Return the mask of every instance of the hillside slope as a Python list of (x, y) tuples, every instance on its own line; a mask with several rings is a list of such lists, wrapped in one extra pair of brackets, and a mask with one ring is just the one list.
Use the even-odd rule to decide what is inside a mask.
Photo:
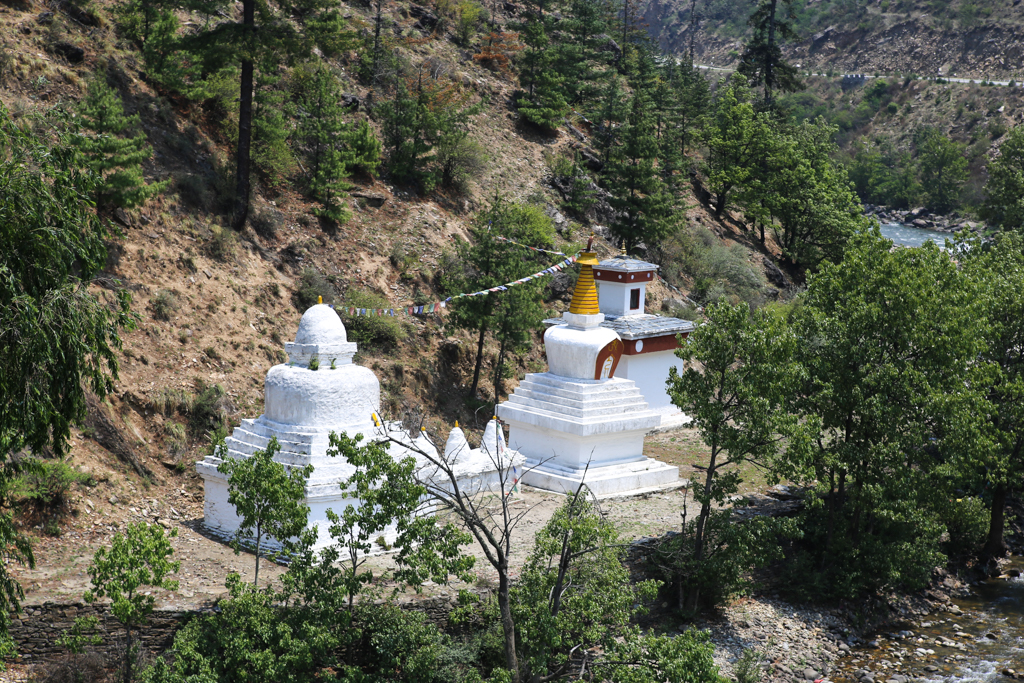
[[(782, 47), (786, 57), (805, 70), (888, 74), (955, 75), (978, 79), (1021, 80), (1024, 75), (1024, 44), (1021, 29), (1024, 25), (1024, 5), (1018, 3), (972, 2), (965, 0), (943, 3), (902, 0), (866, 4), (821, 0), (795, 4), (797, 12), (794, 24), (801, 40)], [(700, 21), (695, 43), (696, 62), (720, 65), (735, 64), (749, 30), (746, 25), (748, 4), (710, 1), (696, 3)], [(643, 15), (652, 36), (665, 51), (680, 53), (689, 48), (690, 4), (687, 0), (648, 0)]]

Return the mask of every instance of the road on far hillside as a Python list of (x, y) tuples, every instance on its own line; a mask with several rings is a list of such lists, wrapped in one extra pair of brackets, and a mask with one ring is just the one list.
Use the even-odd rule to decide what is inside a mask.
[[(996, 86), (1009, 86), (1012, 81), (985, 80), (940, 76), (938, 77), (926, 77), (928, 78), (917, 77), (918, 80), (938, 81), (967, 84), (979, 84), (983, 82)], [(703, 70), (710, 71), (733, 72), (736, 68), (726, 67), (719, 67), (708, 65), (694, 64), (695, 67)], [(872, 77), (867, 74), (858, 74), (838, 73), (830, 77), (842, 78), (846, 77), (853, 78), (862, 78), (865, 80)], [(803, 72), (809, 75), (824, 77), (829, 77), (827, 73), (811, 72)], [(1024, 82), (1020, 83), (1014, 82), (1014, 87), (1024, 87)], [(893, 74), (880, 74), (878, 78), (887, 78)]]

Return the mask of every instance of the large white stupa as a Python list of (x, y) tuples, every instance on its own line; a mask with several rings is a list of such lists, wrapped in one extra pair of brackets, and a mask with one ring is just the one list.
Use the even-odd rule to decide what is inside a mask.
[(568, 313), (563, 313), (563, 323), (548, 328), (543, 338), (550, 371), (527, 375), (507, 401), (498, 406), (496, 414), (509, 424), (509, 445), (527, 458), (523, 483), (547, 490), (575, 491), (582, 480), (595, 495), (604, 496), (669, 486), (678, 480), (678, 468), (644, 456), (644, 435), (661, 424), (662, 414), (650, 409), (634, 380), (614, 376), (625, 346), (617, 331), (601, 325), (606, 317), (599, 310), (593, 267), (599, 264), (594, 253), (587, 251), (578, 260), (581, 270)]
[[(329, 434), (347, 432), (350, 437), (360, 434), (368, 440), (392, 437), (403, 443), (390, 443), (389, 452), (394, 458), (415, 457), (422, 476), (437, 476), (428, 459), (416, 453), (412, 448), (437, 456), (437, 450), (424, 432), (414, 436), (404, 431), (399, 423), (383, 423), (379, 421), (380, 383), (372, 371), (352, 362), (358, 344), (347, 341), (346, 328), (332, 307), (318, 303), (303, 314), (294, 342), (284, 344), (290, 361), (270, 368), (265, 379), (265, 413), (256, 419), (244, 419), (228, 438), (222, 451), (196, 464), (205, 486), (204, 525), (220, 536), (231, 537), (241, 523), (228, 499), (228, 478), (217, 469), (223, 458), (245, 458), (266, 447), (275, 436), (281, 448), (274, 459), (288, 467), (311, 465), (315, 468), (307, 482), (305, 503), (310, 507), (309, 525), (318, 527), (318, 548), (331, 544), (326, 510), (341, 514), (344, 508), (358, 501), (345, 493), (339, 485), (356, 471), (343, 457), (328, 456)], [(452, 430), (446, 445), (445, 460), (454, 464), (461, 490), (469, 492), (496, 488), (498, 465), (522, 464), (522, 456), (508, 449), (492, 423), (485, 432), (482, 448), (471, 449), (461, 429)], [(393, 541), (393, 534), (384, 534), (386, 541)]]

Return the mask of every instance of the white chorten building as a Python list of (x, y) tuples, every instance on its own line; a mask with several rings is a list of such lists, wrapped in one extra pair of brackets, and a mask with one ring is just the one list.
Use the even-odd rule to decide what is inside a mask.
[[(660, 414), (659, 431), (681, 426), (690, 422), (690, 418), (680, 411), (671, 401), (666, 385), (670, 368), (681, 366), (674, 352), (680, 346), (679, 337), (685, 339), (696, 327), (691, 321), (645, 313), (646, 286), (654, 280), (658, 265), (622, 255), (600, 261), (594, 267), (594, 279), (597, 287), (599, 311), (606, 317), (600, 325), (617, 333), (624, 346), (621, 359), (616, 369), (616, 376), (634, 381), (651, 409)], [(554, 318), (543, 321), (548, 325), (567, 325), (565, 318)]]
[(543, 338), (550, 371), (527, 375), (506, 402), (499, 405), (496, 414), (509, 424), (509, 445), (526, 457), (526, 470), (521, 481), (525, 484), (552, 491), (575, 491), (582, 480), (598, 497), (667, 486), (678, 480), (678, 468), (644, 456), (644, 435), (661, 424), (662, 414), (650, 409), (635, 381), (616, 375), (626, 346), (617, 332), (602, 324), (606, 316), (600, 312), (594, 278), (597, 257), (588, 250), (577, 260), (582, 267), (569, 309), (559, 323), (548, 328)]
[[(424, 432), (415, 437), (403, 431), (399, 423), (378, 424), (381, 385), (373, 372), (352, 362), (358, 344), (347, 341), (346, 328), (332, 307), (318, 303), (302, 316), (294, 342), (284, 344), (290, 361), (270, 368), (265, 379), (265, 413), (256, 419), (244, 419), (227, 439), (223, 451), (196, 464), (205, 486), (204, 525), (219, 536), (232, 537), (241, 523), (228, 499), (228, 478), (217, 470), (222, 458), (247, 458), (257, 450), (265, 450), (274, 436), (281, 447), (274, 460), (290, 467), (315, 466), (307, 482), (305, 502), (310, 507), (309, 526), (318, 526), (318, 548), (331, 544), (326, 513), (329, 508), (340, 515), (346, 506), (359, 502), (342, 491), (340, 484), (356, 471), (343, 457), (327, 455), (330, 433), (362, 434), (366, 440), (381, 439), (385, 433), (402, 441), (404, 445), (390, 443), (389, 452), (395, 459), (411, 455), (417, 458), (421, 473), (430, 474), (429, 460), (409, 450), (409, 445), (436, 456), (437, 450)], [(497, 481), (496, 462), (522, 465), (522, 456), (507, 448), (493, 421), (485, 431), (482, 448), (470, 449), (463, 432), (456, 427), (449, 436), (445, 456), (454, 464), (462, 491), (493, 489)], [(386, 541), (393, 541), (395, 536), (385, 533)]]

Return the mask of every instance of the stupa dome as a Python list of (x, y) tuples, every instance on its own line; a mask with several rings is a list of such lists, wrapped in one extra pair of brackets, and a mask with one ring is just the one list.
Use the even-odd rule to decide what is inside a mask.
[(284, 344), (289, 357), (289, 363), (307, 367), (314, 358), (327, 364), (344, 365), (352, 362), (352, 358), (357, 349), (357, 345), (347, 341), (346, 330), (341, 320), (333, 308), (324, 304), (318, 304), (309, 308), (302, 316), (294, 341)]
[(325, 304), (318, 304), (311, 307), (302, 315), (294, 341), (295, 344), (308, 345), (329, 345), (347, 343), (347, 337), (346, 330), (340, 318), (332, 307)]

